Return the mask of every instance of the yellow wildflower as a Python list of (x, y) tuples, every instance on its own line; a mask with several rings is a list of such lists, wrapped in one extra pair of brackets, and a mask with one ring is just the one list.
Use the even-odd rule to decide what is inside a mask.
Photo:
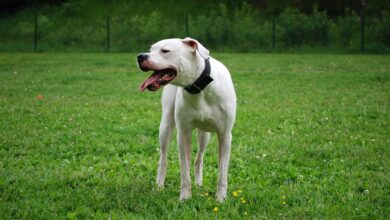
[(244, 197), (241, 197), (240, 201), (241, 199), (241, 203), (245, 204), (246, 203), (246, 199), (245, 201)]
[(234, 197), (238, 197), (239, 193), (238, 191), (234, 191), (233, 194)]
[(214, 207), (213, 211), (216, 213), (219, 211), (218, 207)]

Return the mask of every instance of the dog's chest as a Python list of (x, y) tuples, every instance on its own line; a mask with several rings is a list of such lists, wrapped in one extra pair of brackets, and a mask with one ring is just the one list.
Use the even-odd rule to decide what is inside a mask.
[(194, 127), (205, 131), (214, 132), (218, 132), (223, 126), (224, 122), (226, 119), (226, 114), (223, 107), (219, 105), (214, 104), (198, 103), (200, 105), (192, 106), (186, 110), (184, 113), (186, 120), (189, 123)]
[(191, 121), (194, 127), (205, 131), (211, 132), (215, 132), (219, 130), (218, 127), (219, 127), (218, 124), (219, 124), (217, 119), (209, 115), (201, 114), (197, 114), (199, 115), (194, 115), (193, 119)]

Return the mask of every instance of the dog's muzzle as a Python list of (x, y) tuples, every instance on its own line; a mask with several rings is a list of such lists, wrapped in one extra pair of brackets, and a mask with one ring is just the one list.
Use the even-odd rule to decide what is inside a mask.
[(146, 88), (151, 91), (155, 91), (159, 89), (160, 87), (165, 85), (167, 84), (176, 77), (177, 73), (176, 69), (172, 68), (158, 69), (151, 68), (146, 65), (145, 62), (147, 63), (149, 56), (149, 55), (145, 53), (141, 53), (137, 55), (137, 59), (138, 65), (141, 70), (145, 72), (149, 71), (153, 71), (153, 74), (146, 79), (139, 87), (139, 91), (144, 91)]

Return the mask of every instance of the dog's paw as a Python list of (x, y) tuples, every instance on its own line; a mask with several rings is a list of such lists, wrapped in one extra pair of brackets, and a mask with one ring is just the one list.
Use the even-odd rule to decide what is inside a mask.
[(180, 201), (182, 201), (187, 200), (191, 198), (191, 190), (189, 189), (182, 189), (180, 195)]
[(198, 187), (202, 187), (202, 179), (198, 180), (200, 179), (196, 179), (195, 182), (196, 186)]
[(195, 184), (198, 186), (202, 186), (202, 180), (203, 182), (202, 173), (202, 167), (201, 163), (200, 166), (198, 161), (196, 164), (195, 162)]
[(164, 188), (164, 181), (158, 180), (157, 179), (156, 183), (159, 188)]
[(226, 195), (218, 195), (217, 193), (216, 198), (216, 200), (219, 202), (224, 202), (226, 198)]
[(223, 202), (226, 198), (226, 194), (227, 196), (226, 191), (228, 190), (224, 189), (220, 189), (222, 188), (218, 189), (216, 196), (216, 200), (220, 202)]

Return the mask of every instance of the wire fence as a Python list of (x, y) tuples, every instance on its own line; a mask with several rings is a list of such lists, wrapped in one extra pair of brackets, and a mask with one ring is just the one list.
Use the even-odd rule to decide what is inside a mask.
[(299, 48), (336, 48), (359, 52), (366, 52), (367, 44), (370, 50), (382, 50), (389, 47), (387, 36), (381, 36), (383, 27), (387, 25), (383, 17), (366, 17), (363, 13), (341, 18), (329, 18), (322, 14), (303, 17), (293, 11), (286, 14), (277, 16), (267, 19), (256, 20), (249, 16), (238, 19), (234, 17), (224, 17), (188, 16), (177, 21), (165, 19), (161, 14), (156, 13), (147, 17), (135, 16), (127, 18), (111, 16), (93, 19), (81, 19), (73, 17), (59, 19), (44, 15), (37, 15), (23, 19), (0, 20), (0, 51), (23, 51), (27, 52), (50, 51), (83, 51), (116, 52), (133, 52), (147, 49), (152, 43), (163, 38), (191, 36), (199, 40), (208, 47), (223, 51), (251, 52), (256, 51), (280, 51)]

